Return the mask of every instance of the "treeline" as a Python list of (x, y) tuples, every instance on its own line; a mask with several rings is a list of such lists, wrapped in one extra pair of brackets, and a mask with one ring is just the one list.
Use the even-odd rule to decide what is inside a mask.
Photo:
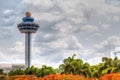
[(120, 73), (120, 58), (119, 60), (116, 56), (114, 59), (106, 57), (104, 57), (102, 58), (102, 62), (96, 65), (91, 65), (88, 63), (84, 63), (82, 59), (77, 59), (76, 60), (75, 55), (72, 56), (64, 59), (62, 64), (60, 64), (59, 68), (55, 69), (52, 67), (51, 67), (44, 65), (40, 68), (37, 68), (33, 66), (31, 67), (29, 67), (24, 70), (20, 69), (12, 70), (8, 73), (9, 76), (18, 75), (34, 75), (41, 78), (42, 77), (43, 77), (50, 74), (70, 74), (77, 75), (81, 75), (87, 78), (98, 78), (104, 75), (104, 74), (113, 73)]

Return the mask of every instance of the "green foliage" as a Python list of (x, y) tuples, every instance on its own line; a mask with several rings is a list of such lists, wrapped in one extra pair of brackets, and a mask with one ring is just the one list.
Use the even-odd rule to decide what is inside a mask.
[(105, 57), (102, 58), (102, 63), (100, 63), (96, 65), (91, 66), (90, 64), (86, 63), (85, 63), (80, 59), (75, 59), (75, 55), (71, 56), (73, 57), (69, 57), (64, 59), (62, 64), (59, 66), (59, 70), (61, 73), (68, 74), (76, 74), (74, 75), (79, 74), (85, 76), (86, 78), (90, 77), (91, 79), (91, 77), (98, 78), (103, 75), (109, 73), (114, 73), (112, 72), (120, 73), (120, 61), (116, 56), (114, 59)]
[(52, 67), (48, 67), (45, 65), (44, 64), (40, 70), (39, 68), (39, 71), (37, 73), (37, 77), (43, 77), (50, 74), (55, 74), (56, 73), (54, 69)]
[(51, 67), (50, 67), (43, 65), (42, 68), (39, 69), (34, 67), (34, 66), (29, 67), (24, 70), (20, 69), (12, 70), (8, 73), (10, 75), (8, 76), (19, 75), (25, 75), (23, 74), (28, 75), (36, 75), (38, 77), (43, 77), (50, 74), (55, 74), (55, 70)]
[[(40, 68), (39, 69), (34, 67), (34, 66), (26, 68), (25, 70), (20, 69), (12, 70), (9, 72), (10, 77), (12, 75), (24, 75), (22, 74), (29, 75), (34, 75), (38, 77), (43, 77), (50, 74), (60, 73), (63, 74), (68, 74), (81, 75), (85, 76), (87, 78), (98, 78), (103, 75), (109, 73), (120, 73), (120, 58), (119, 60), (116, 56), (114, 59), (105, 57), (102, 58), (102, 62), (96, 65), (90, 65), (89, 63), (85, 63), (81, 60), (83, 59), (76, 59), (75, 57), (76, 55), (74, 54), (73, 56), (65, 58), (63, 61), (62, 65), (61, 63), (58, 69), (54, 69), (51, 67), (44, 65)], [(1, 75), (3, 73), (2, 69), (1, 71)]]
[(24, 74), (27, 75), (36, 75), (36, 73), (38, 69), (33, 66), (32, 66), (30, 67), (29, 67), (24, 70)]
[(3, 69), (0, 69), (0, 75), (4, 74)]
[(8, 73), (10, 75), (8, 76), (17, 75), (23, 75), (24, 73), (24, 71), (23, 70), (19, 68), (20, 69), (12, 70)]

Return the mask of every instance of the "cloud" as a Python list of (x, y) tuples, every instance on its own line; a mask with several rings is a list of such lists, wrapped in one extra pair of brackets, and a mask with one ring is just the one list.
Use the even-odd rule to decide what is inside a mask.
[[(101, 28), (105, 29), (104, 25), (103, 27), (98, 27), (101, 25), (101, 26), (105, 24), (109, 25), (107, 20), (111, 20), (112, 19), (114, 14), (116, 14), (120, 11), (118, 7), (116, 7), (106, 4), (104, 0), (93, 0), (91, 1), (87, 0), (83, 1), (75, 0), (76, 1), (68, 0), (64, 1), (46, 0), (48, 1), (37, 0), (36, 2), (29, 0), (24, 0), (23, 2), (28, 8), (28, 10), (31, 10), (33, 14), (38, 18), (35, 19), (39, 20), (38, 23), (39, 21), (42, 29), (44, 25), (44, 29), (49, 27), (50, 29), (52, 26), (56, 26), (54, 28), (57, 30), (64, 32), (66, 31), (67, 33), (68, 31), (75, 32), (80, 32), (80, 30), (84, 30), (87, 32), (89, 31), (85, 30), (89, 28), (91, 31), (89, 32), (95, 31)], [(114, 19), (118, 21), (118, 18), (115, 18), (118, 16), (114, 16)], [(50, 25), (46, 25), (42, 23), (47, 23)], [(44, 8), (44, 10), (40, 9), (43, 8)], [(79, 27), (84, 26), (81, 28)], [(113, 15), (111, 15), (112, 13)], [(100, 22), (101, 24), (99, 24)]]
[(81, 44), (75, 36), (69, 36), (63, 39), (58, 39), (58, 41), (53, 42), (49, 45), (52, 47), (53, 46), (55, 48), (60, 48), (58, 49), (62, 48), (66, 48), (67, 50), (67, 48), (71, 50), (72, 49), (81, 49), (82, 47), (82, 45)]
[(97, 57), (89, 59), (86, 61), (84, 62), (87, 62), (92, 65), (95, 65), (101, 62), (102, 58), (103, 57)]
[(54, 29), (60, 32), (65, 34), (66, 33), (71, 33), (71, 32), (73, 28), (72, 24), (70, 22), (66, 21), (63, 21), (55, 25), (55, 27), (53, 27)]
[(12, 36), (12, 35), (8, 33), (11, 33), (11, 29), (10, 31), (9, 28), (6, 28), (4, 27), (0, 29), (0, 39), (5, 39), (13, 37)]
[(104, 52), (112, 50), (116, 47), (118, 47), (120, 44), (120, 37), (116, 36), (112, 36), (110, 37), (109, 37), (104, 41), (99, 44), (94, 45), (94, 47), (96, 50), (100, 52)]
[(0, 21), (3, 22), (5, 22), (0, 24), (1, 27), (5, 27), (13, 25), (14, 23), (13, 10), (8, 9), (6, 10), (1, 10), (0, 13), (1, 11), (0, 17), (1, 17)]
[(10, 48), (11, 51), (15, 51), (17, 53), (24, 53), (25, 49), (25, 47), (23, 43), (24, 42), (18, 41), (14, 43), (12, 48)]
[(111, 4), (109, 5), (120, 6), (120, 1), (118, 0), (113, 0), (115, 1), (111, 0), (106, 0), (106, 3)]
[[(21, 22), (22, 17), (24, 17), (25, 10), (26, 11), (31, 11), (32, 15), (35, 19), (35, 22), (39, 24), (41, 26), (40, 27), (36, 34), (33, 34), (32, 39), (32, 44), (33, 63), (37, 63), (46, 64), (46, 58), (47, 60), (48, 58), (47, 63), (51, 63), (54, 67), (56, 63), (61, 63), (62, 59), (63, 59), (68, 56), (70, 56), (74, 53), (76, 53), (78, 58), (81, 58), (86, 61), (90, 61), (92, 64), (92, 60), (97, 60), (97, 58), (95, 59), (93, 58), (98, 57), (106, 56), (108, 55), (103, 53), (107, 51), (115, 46), (119, 45), (119, 23), (120, 15), (119, 1), (117, 0), (114, 1), (110, 0), (57, 0), (35, 0), (37, 1), (29, 0), (16, 1), (12, 0), (13, 7), (12, 5), (5, 2), (1, 1), (1, 3), (3, 3), (0, 7), (0, 23), (1, 28), (0, 33), (0, 38), (1, 44), (0, 48), (1, 52), (0, 55), (5, 56), (1, 60), (8, 62), (10, 61), (12, 63), (15, 59), (18, 63), (21, 59), (24, 60), (24, 54), (20, 54), (25, 52), (24, 51), (24, 35), (20, 33), (16, 26), (17, 24)], [(8, 54), (11, 54), (11, 57), (8, 56)], [(8, 5), (8, 7), (7, 7), (3, 5)], [(111, 36), (114, 35), (116, 36)], [(106, 40), (104, 39), (107, 38)]]
[(103, 27), (103, 29), (107, 29), (111, 27), (109, 24), (101, 24), (101, 27)]
[(86, 25), (80, 29), (82, 30), (80, 31), (87, 32), (93, 32), (98, 30), (98, 27), (91, 25)]
[(32, 8), (38, 7), (40, 8), (36, 8), (42, 10), (47, 10), (53, 7), (54, 5), (53, 6), (53, 1), (51, 0), (44, 0), (46, 1), (42, 0), (38, 0), (34, 1), (30, 0), (23, 0), (23, 3), (26, 4), (30, 5), (31, 6), (35, 6)]

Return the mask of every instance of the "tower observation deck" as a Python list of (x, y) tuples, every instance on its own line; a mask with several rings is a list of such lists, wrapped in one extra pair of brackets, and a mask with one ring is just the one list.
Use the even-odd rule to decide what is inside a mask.
[(31, 13), (29, 12), (24, 13), (26, 14), (26, 17), (23, 18), (21, 23), (17, 25), (17, 26), (21, 33), (25, 33), (25, 66), (26, 68), (31, 66), (31, 33), (36, 33), (39, 27), (39, 25), (35, 23), (34, 22), (34, 18), (31, 17)]

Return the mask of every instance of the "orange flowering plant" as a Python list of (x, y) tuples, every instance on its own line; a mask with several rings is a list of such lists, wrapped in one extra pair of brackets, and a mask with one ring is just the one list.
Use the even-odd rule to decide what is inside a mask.
[(17, 80), (96, 80), (93, 78), (87, 78), (87, 79), (84, 77), (79, 75), (65, 74), (50, 74), (52, 75), (48, 75), (42, 78), (37, 78), (34, 76), (22, 76), (18, 78), (14, 79)]
[(82, 76), (78, 75), (66, 74), (61, 74), (63, 75), (59, 74), (50, 74), (52, 75), (48, 75), (40, 79), (41, 80), (87, 80)]
[(50, 74), (52, 75), (48, 75), (42, 78), (37, 78), (34, 76), (26, 76), (28, 75), (24, 76), (26, 75), (20, 76), (14, 80), (86, 80), (85, 77), (79, 75), (65, 74)]
[(109, 73), (111, 74), (106, 74), (102, 76), (101, 76), (99, 80), (120, 80), (120, 74), (116, 73)]

